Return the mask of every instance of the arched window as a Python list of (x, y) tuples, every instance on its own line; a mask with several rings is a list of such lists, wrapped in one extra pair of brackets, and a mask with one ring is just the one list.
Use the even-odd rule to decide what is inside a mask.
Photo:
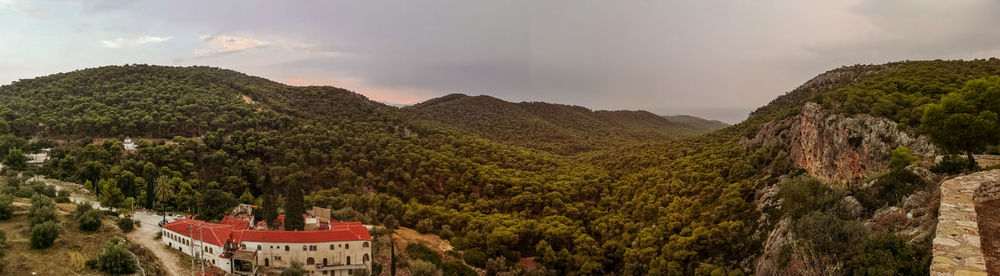
[(364, 254), (363, 257), (363, 262), (368, 263), (366, 262), (370, 261), (370, 258), (368, 254)]
[(314, 258), (310, 257), (308, 259), (307, 257), (306, 264), (309, 265), (314, 265), (315, 263), (315, 262)]
[(285, 246), (285, 251), (289, 251), (290, 250), (288, 245)]
[(266, 258), (264, 260), (264, 266), (269, 267), (269, 260), (270, 259)]
[(330, 244), (330, 250), (334, 250), (335, 247), (334, 244)]
[(328, 266), (328, 260), (329, 259), (325, 258), (323, 260), (323, 266)]
[(260, 245), (258, 245), (257, 248), (258, 251), (262, 250), (262, 246)]
[(351, 259), (348, 255), (346, 258), (346, 264), (349, 265), (351, 264)]
[(369, 243), (368, 242), (364, 242), (363, 245), (364, 248), (368, 248), (369, 247)]
[(349, 249), (349, 244), (346, 244), (344, 245), (345, 249)]

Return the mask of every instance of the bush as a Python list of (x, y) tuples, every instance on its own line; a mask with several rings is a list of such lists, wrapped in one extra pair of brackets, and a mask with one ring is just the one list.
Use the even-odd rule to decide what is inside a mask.
[(485, 268), (489, 257), (485, 252), (480, 249), (470, 249), (463, 252), (463, 260), (468, 264), (474, 267), (481, 268)]
[(446, 276), (476, 276), (479, 274), (471, 268), (460, 262), (454, 261), (450, 261), (445, 263), (441, 266), (442, 274)]
[(963, 172), (968, 166), (969, 161), (965, 158), (955, 155), (945, 155), (940, 162), (931, 167), (931, 171), (938, 174), (945, 174), (950, 175), (959, 174)]
[(883, 175), (875, 178), (873, 184), (867, 187), (862, 187), (857, 189), (853, 193), (869, 214), (873, 211), (888, 205), (889, 206), (897, 205), (907, 196), (921, 189), (924, 189), (928, 184), (918, 175), (906, 169), (897, 169)]
[(97, 259), (90, 259), (85, 262), (86, 267), (92, 269), (98, 269), (98, 263)]
[(40, 194), (36, 194), (31, 197), (31, 206), (29, 210), (29, 218), (31, 222), (31, 225), (36, 225), (47, 221), (51, 221), (55, 219), (55, 207), (53, 201), (48, 197)]
[(416, 243), (412, 243), (407, 246), (405, 250), (408, 256), (412, 259), (421, 260), (429, 262), (435, 265), (440, 265), (442, 262), (441, 256), (431, 249), (426, 246), (422, 244)]
[(902, 169), (909, 165), (917, 163), (920, 159), (919, 157), (912, 155), (910, 149), (904, 146), (900, 145), (895, 149), (891, 152), (890, 156), (889, 167), (893, 169)]
[(119, 228), (124, 232), (129, 232), (134, 229), (135, 225), (135, 221), (129, 218), (121, 218), (116, 223)]
[(100, 270), (108, 274), (115, 275), (122, 275), (135, 273), (136, 269), (134, 256), (129, 252), (127, 243), (123, 240), (116, 238), (114, 238), (105, 242), (103, 249), (97, 260), (97, 265)]
[(869, 237), (860, 248), (845, 261), (843, 269), (845, 275), (928, 275), (931, 257), (929, 246), (921, 247), (907, 243), (905, 239), (893, 234), (880, 232)]
[(77, 217), (79, 225), (79, 230), (89, 232), (99, 229), (102, 223), (101, 220), (101, 214), (99, 211), (91, 209)]
[(293, 261), (290, 267), (282, 271), (280, 275), (283, 276), (300, 276), (305, 275), (306, 272), (304, 268), (302, 263)]
[(426, 218), (421, 220), (416, 224), (415, 229), (416, 230), (421, 233), (426, 234), (431, 233), (434, 228), (434, 223), (432, 219)]
[(813, 211), (802, 217), (794, 221), (792, 227), (794, 233), (813, 248), (813, 252), (821, 252), (835, 256), (843, 256), (849, 252), (856, 244), (860, 243), (867, 234), (866, 228), (859, 222), (852, 220), (842, 220), (835, 216), (826, 212)]
[(9, 195), (0, 195), (0, 220), (7, 220), (12, 218), (14, 210), (13, 203), (13, 197)]
[(782, 200), (781, 207), (785, 214), (793, 218), (797, 218), (811, 211), (821, 210), (825, 210), (831, 207), (842, 198), (842, 193), (814, 178), (806, 176), (800, 176), (785, 181), (779, 184), (779, 195)]
[(414, 276), (433, 276), (437, 275), (438, 270), (436, 266), (429, 262), (418, 260), (414, 260), (409, 262), (408, 266), (410, 270), (410, 274)]
[(51, 247), (55, 240), (59, 235), (59, 230), (54, 221), (49, 220), (38, 224), (31, 227), (31, 235), (30, 239), (31, 247), (35, 249), (43, 249)]

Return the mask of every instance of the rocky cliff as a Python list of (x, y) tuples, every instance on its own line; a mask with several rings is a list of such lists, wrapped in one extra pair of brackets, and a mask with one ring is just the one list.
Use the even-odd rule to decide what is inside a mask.
[(754, 137), (743, 141), (746, 146), (770, 146), (777, 144), (786, 149), (790, 158), (795, 166), (804, 169), (811, 175), (825, 181), (854, 184), (873, 173), (887, 170), (888, 156), (893, 149), (900, 145), (908, 147), (913, 154), (932, 161), (939, 150), (924, 137), (915, 137), (899, 129), (896, 123), (888, 119), (863, 114), (850, 116), (835, 114), (814, 103), (806, 103), (797, 116), (763, 124)]

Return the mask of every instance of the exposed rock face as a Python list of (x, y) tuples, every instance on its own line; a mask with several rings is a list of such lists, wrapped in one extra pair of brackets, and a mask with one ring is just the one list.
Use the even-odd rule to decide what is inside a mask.
[(787, 147), (789, 155), (795, 166), (805, 169), (810, 174), (822, 180), (850, 184), (856, 183), (872, 173), (886, 170), (889, 153), (899, 145), (907, 146), (912, 153), (925, 159), (933, 159), (939, 150), (924, 137), (914, 137), (898, 129), (896, 123), (888, 119), (864, 114), (848, 116), (833, 113), (814, 103), (807, 103), (802, 109), (799, 115), (789, 119), (770, 122), (763, 125), (754, 138), (743, 141), (748, 145), (763, 145), (782, 144)]

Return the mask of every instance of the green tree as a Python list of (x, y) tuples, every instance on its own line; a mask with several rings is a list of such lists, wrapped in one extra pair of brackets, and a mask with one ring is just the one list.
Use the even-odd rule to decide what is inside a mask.
[(220, 219), (227, 214), (230, 209), (238, 205), (239, 203), (231, 194), (215, 189), (209, 190), (202, 196), (199, 211), (199, 219), (207, 221), (219, 220)]
[(5, 194), (0, 195), (0, 220), (7, 220), (12, 218), (14, 210), (13, 203), (13, 196)]
[(18, 148), (10, 148), (8, 152), (4, 161), (5, 166), (9, 167), (15, 170), (24, 170), (27, 165), (27, 159), (23, 152)]
[(904, 168), (909, 165), (916, 164), (920, 159), (919, 157), (912, 155), (910, 149), (904, 146), (900, 145), (895, 149), (891, 152), (890, 158), (889, 167), (893, 169), (900, 169)]
[(37, 225), (49, 221), (53, 221), (55, 218), (55, 205), (51, 198), (37, 193), (31, 197), (31, 206), (29, 209), (29, 218), (32, 225)]
[(306, 271), (304, 268), (303, 264), (300, 262), (292, 261), (291, 265), (287, 268), (282, 271), (280, 275), (283, 276), (300, 276), (305, 275)]
[(35, 249), (43, 249), (51, 247), (55, 240), (59, 235), (59, 229), (53, 221), (49, 220), (31, 227), (31, 234), (30, 239), (31, 247)]
[(117, 183), (114, 179), (102, 179), (98, 182), (101, 192), (98, 197), (101, 204), (106, 207), (115, 209), (124, 207), (125, 202), (125, 198), (122, 192)]
[(304, 230), (304, 219), (302, 216), (305, 212), (304, 192), (301, 184), (310, 176), (304, 172), (298, 171), (285, 178), (286, 191), (285, 206), (285, 211), (284, 226), (285, 230), (294, 231), (299, 231)]
[(0, 134), (9, 134), (11, 131), (9, 125), (5, 119), (0, 118)]
[(86, 211), (85, 211), (77, 218), (79, 225), (79, 230), (87, 232), (91, 232), (99, 229), (102, 223), (101, 220), (102, 215), (101, 212), (95, 209), (91, 209)]
[(136, 269), (135, 264), (135, 260), (133, 256), (129, 251), (127, 242), (118, 238), (113, 238), (107, 241), (106, 241), (100, 254), (97, 258), (98, 266), (100, 270), (108, 274), (115, 275), (123, 275), (135, 273)]
[(1000, 128), (998, 128), (998, 116), (996, 112), (1000, 112), (1000, 108), (992, 104), (995, 100), (983, 99), (982, 85), (989, 86), (991, 90), (1000, 87), (1000, 82), (995, 81), (990, 84), (971, 82), (961, 91), (947, 94), (936, 104), (928, 104), (924, 106), (924, 113), (920, 120), (923, 132), (927, 133), (936, 144), (946, 151), (964, 153), (970, 161), (968, 165), (968, 170), (975, 170), (976, 164), (973, 154), (985, 150), (987, 146), (995, 144), (1000, 137)]
[(168, 201), (173, 197), (174, 193), (174, 188), (167, 176), (162, 175), (156, 178), (155, 184), (156, 183), (154, 191), (156, 199), (163, 207), (162, 211), (163, 215), (163, 220), (165, 220), (166, 211), (165, 209)]

